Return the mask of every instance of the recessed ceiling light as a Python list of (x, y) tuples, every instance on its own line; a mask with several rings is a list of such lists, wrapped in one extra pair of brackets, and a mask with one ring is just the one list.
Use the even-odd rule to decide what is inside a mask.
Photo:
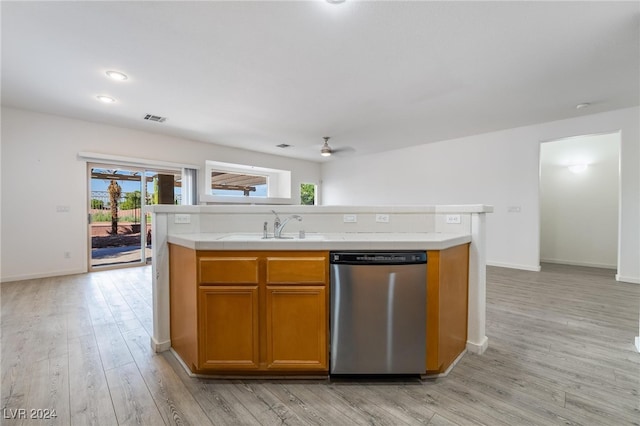
[(338, 4), (343, 3), (346, 1), (344, 0), (326, 0), (328, 3), (333, 4)]
[(581, 103), (576, 105), (576, 109), (584, 109), (589, 107), (590, 105), (590, 103)]
[(588, 164), (586, 163), (578, 163), (576, 164), (572, 164), (568, 166), (568, 168), (571, 172), (576, 173), (581, 173), (587, 170), (588, 166)]
[(125, 74), (121, 72), (115, 71), (108, 71), (107, 70), (106, 75), (112, 79), (119, 81), (123, 81), (128, 79), (128, 76)]
[(281, 143), (283, 144), (276, 145), (276, 147), (283, 148), (288, 148), (292, 146), (290, 145), (285, 143)]
[(102, 95), (98, 95), (97, 98), (99, 100), (102, 102), (107, 103), (114, 103), (117, 101), (113, 98), (108, 96)]

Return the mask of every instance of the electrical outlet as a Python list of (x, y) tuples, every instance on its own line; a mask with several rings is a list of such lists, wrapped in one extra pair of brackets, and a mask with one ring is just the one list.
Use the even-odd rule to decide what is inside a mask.
[(56, 206), (56, 212), (61, 213), (68, 213), (70, 210), (70, 206), (66, 205), (60, 205)]
[(355, 214), (347, 214), (343, 215), (343, 222), (346, 223), (356, 223), (357, 221), (357, 215)]
[(376, 222), (383, 223), (389, 223), (389, 215), (387, 214), (376, 214)]
[(174, 223), (179, 224), (190, 224), (191, 222), (191, 215), (189, 214), (176, 214), (174, 218)]
[(448, 214), (450, 215), (446, 215), (446, 223), (449, 224), (460, 224), (461, 222), (461, 216), (458, 214)]
[(521, 211), (521, 206), (509, 206), (508, 208), (508, 212), (513, 213), (520, 213)]

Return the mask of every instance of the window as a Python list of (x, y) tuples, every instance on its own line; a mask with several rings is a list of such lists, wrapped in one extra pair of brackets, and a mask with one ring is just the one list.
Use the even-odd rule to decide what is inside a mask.
[(261, 200), (291, 200), (291, 172), (287, 170), (272, 169), (261, 167), (213, 161), (206, 161), (206, 172), (205, 193), (202, 201), (221, 202), (248, 202), (255, 203)]
[(211, 181), (212, 195), (233, 196), (256, 196), (267, 197), (267, 176), (225, 172), (219, 171), (211, 171)]
[(302, 183), (300, 186), (300, 205), (316, 205), (316, 196), (317, 186), (312, 183)]

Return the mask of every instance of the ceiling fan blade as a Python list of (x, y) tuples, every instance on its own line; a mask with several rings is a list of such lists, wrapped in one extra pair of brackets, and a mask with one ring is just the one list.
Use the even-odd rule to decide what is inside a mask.
[(332, 150), (332, 154), (343, 155), (347, 154), (347, 155), (355, 152), (355, 149), (347, 146), (348, 147), (333, 148)]

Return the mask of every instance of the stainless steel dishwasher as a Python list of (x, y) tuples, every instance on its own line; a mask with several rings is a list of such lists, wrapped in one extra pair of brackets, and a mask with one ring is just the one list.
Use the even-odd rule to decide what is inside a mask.
[(426, 252), (388, 252), (330, 252), (331, 274), (331, 340), (330, 352), (331, 358), (330, 374), (424, 374), (426, 369), (426, 303), (427, 263)]

